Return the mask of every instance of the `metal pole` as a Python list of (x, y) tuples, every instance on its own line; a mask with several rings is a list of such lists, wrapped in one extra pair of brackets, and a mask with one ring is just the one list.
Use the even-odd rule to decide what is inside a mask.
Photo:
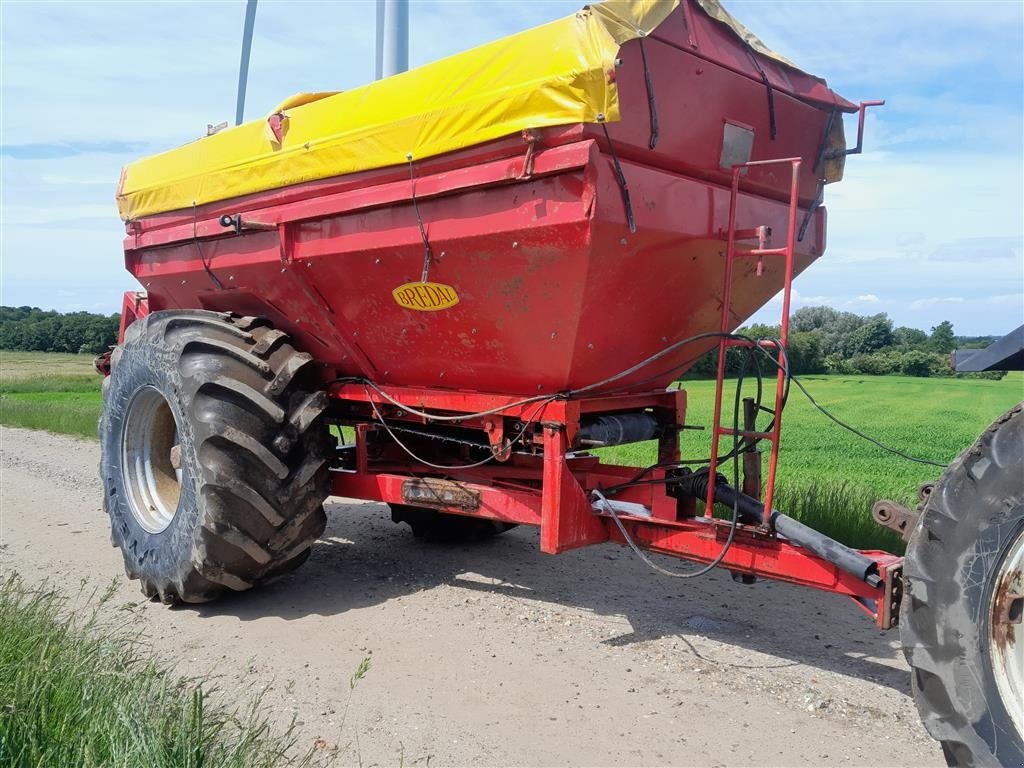
[(240, 125), (243, 120), (248, 71), (255, 17), (257, 4), (257, 0), (247, 0), (245, 19), (244, 24), (237, 96), (235, 125)]
[(409, 11), (408, 0), (384, 0), (382, 43), (382, 76), (386, 77), (406, 71), (408, 67)]
[(383, 76), (383, 70), (384, 52), (383, 54), (384, 40), (385, 6), (385, 0), (376, 0), (376, 39), (375, 62), (375, 79), (380, 80)]

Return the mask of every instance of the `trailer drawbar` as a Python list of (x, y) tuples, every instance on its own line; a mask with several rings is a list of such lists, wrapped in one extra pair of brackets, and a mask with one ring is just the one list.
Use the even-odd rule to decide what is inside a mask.
[[(872, 587), (878, 587), (882, 582), (876, 563), (861, 553), (833, 539), (774, 509), (765, 520), (765, 507), (760, 501), (728, 484), (720, 473), (716, 478), (714, 499), (724, 506), (737, 509), (739, 522), (751, 524), (768, 524), (778, 534), (860, 579)], [(684, 467), (667, 482), (667, 494), (677, 497), (690, 497), (700, 500), (707, 499), (709, 474), (706, 468), (695, 472)]]

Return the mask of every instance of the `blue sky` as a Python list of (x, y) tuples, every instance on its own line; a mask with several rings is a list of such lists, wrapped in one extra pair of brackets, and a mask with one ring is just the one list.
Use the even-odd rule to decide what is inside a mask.
[[(796, 282), (796, 306), (822, 303), (861, 313), (888, 312), (897, 324), (928, 328), (948, 318), (962, 334), (1005, 333), (1024, 321), (1024, 154), (1024, 4), (1017, 2), (766, 2), (731, 0), (727, 8), (766, 42), (852, 100), (886, 97), (888, 105), (869, 117), (864, 156), (849, 159), (846, 180), (828, 188), (829, 252)], [(119, 309), (121, 292), (135, 287), (121, 260), (122, 227), (112, 200), (121, 165), (137, 157), (189, 141), (204, 133), (206, 125), (233, 117), (243, 2), (114, 3), (0, 2), (0, 177), (2, 181), (0, 303), (109, 312)], [(371, 79), (373, 70), (374, 2), (309, 3), (261, 1), (257, 17), (246, 116), (259, 117), (291, 92), (350, 89)], [(411, 62), (413, 66), (576, 11), (583, 0), (456, 2), (412, 1)]]

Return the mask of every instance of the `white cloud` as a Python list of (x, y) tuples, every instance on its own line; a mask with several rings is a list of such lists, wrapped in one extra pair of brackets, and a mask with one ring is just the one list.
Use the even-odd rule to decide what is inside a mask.
[(950, 296), (946, 297), (934, 297), (914, 300), (909, 304), (909, 308), (913, 310), (933, 307), (939, 305), (963, 304), (967, 301), (964, 297), (956, 296)]
[(1016, 293), (991, 296), (978, 299), (970, 299), (960, 296), (932, 297), (916, 300), (910, 303), (909, 308), (913, 310), (925, 309), (943, 305), (961, 305), (970, 304), (975, 307), (986, 306), (1009, 306), (1024, 309), (1024, 293)]

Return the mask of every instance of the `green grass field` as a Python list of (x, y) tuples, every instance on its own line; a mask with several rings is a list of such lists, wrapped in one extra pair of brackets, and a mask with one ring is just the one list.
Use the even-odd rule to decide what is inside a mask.
[[(917, 457), (947, 463), (973, 442), (996, 417), (1024, 398), (1024, 376), (1015, 372), (998, 381), (971, 379), (849, 376), (811, 376), (800, 378), (817, 402), (845, 422), (891, 446)], [(779, 468), (779, 484), (814, 480), (865, 485), (904, 501), (915, 497), (917, 485), (936, 476), (938, 468), (913, 463), (888, 454), (827, 420), (793, 385), (784, 416)], [(688, 398), (687, 423), (707, 427), (712, 421), (714, 390), (713, 381), (685, 381)], [(653, 442), (605, 450), (608, 457), (626, 464), (644, 465), (654, 462), (657, 451)], [(683, 454), (695, 458), (707, 456), (711, 444), (709, 432), (682, 431)], [(723, 422), (732, 423), (733, 389), (728, 382), (723, 403)]]
[[(869, 513), (875, 500), (886, 497), (914, 507), (919, 485), (939, 478), (941, 468), (914, 463), (883, 451), (826, 419), (793, 385), (784, 416), (775, 507), (852, 546), (903, 552), (902, 541), (874, 524)], [(911, 456), (947, 463), (968, 447), (995, 418), (1024, 398), (1024, 375), (1013, 372), (1000, 381), (973, 379), (853, 376), (810, 376), (800, 379), (816, 401), (844, 422)], [(688, 394), (687, 422), (692, 425), (709, 426), (713, 415), (714, 381), (689, 381), (684, 383)], [(656, 461), (656, 445), (652, 442), (601, 450), (608, 461), (643, 466)], [(710, 448), (709, 431), (682, 431), (683, 458), (706, 458)], [(733, 386), (727, 385), (723, 406), (723, 421), (732, 424)], [(731, 465), (721, 471), (731, 478)], [(774, 392), (767, 399), (770, 406)]]
[(0, 424), (37, 429), (92, 438), (96, 436), (97, 421), (102, 405), (101, 389), (102, 379), (93, 368), (91, 355), (0, 351)]
[[(872, 503), (879, 498), (890, 498), (905, 504), (916, 504), (916, 487), (939, 476), (940, 468), (913, 463), (889, 454), (836, 425), (818, 413), (794, 386), (785, 412), (776, 506), (855, 547), (901, 549), (899, 539), (876, 527), (869, 517)], [(910, 455), (945, 463), (957, 456), (1002, 412), (1024, 399), (1024, 373), (1011, 373), (1001, 380), (851, 376), (810, 376), (801, 380), (819, 403), (845, 422)], [(90, 356), (0, 352), (0, 423), (94, 438), (101, 405), (101, 378), (92, 372)], [(687, 423), (706, 427), (711, 421), (715, 383), (708, 381), (689, 381)], [(657, 454), (653, 441), (600, 451), (605, 460), (637, 466), (653, 463)], [(702, 458), (708, 455), (710, 440), (708, 431), (682, 431), (684, 457)], [(724, 409), (731, 420), (732, 390), (727, 386)]]

